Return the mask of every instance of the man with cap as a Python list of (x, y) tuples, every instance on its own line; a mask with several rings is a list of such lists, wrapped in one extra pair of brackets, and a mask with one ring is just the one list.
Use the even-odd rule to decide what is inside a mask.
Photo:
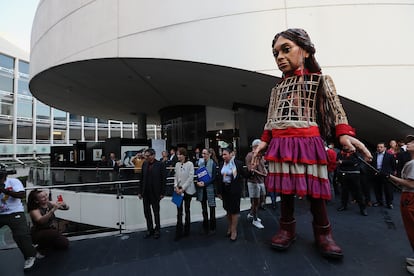
[[(403, 168), (401, 174), (401, 178), (393, 175), (382, 175), (387, 178), (396, 184), (402, 186), (402, 193), (400, 199), (400, 206), (401, 214), (407, 235), (411, 245), (411, 246), (414, 251), (414, 135), (408, 135), (406, 138), (407, 152), (409, 152), (411, 156), (411, 160), (406, 163)], [(412, 274), (414, 274), (414, 258), (408, 256), (406, 259), (407, 266), (407, 270)]]
[[(24, 267), (25, 270), (29, 269), (34, 265), (36, 258), (36, 251), (32, 244), (32, 242), (27, 223), (23, 205), (21, 199), (25, 197), (25, 191), (21, 181), (15, 178), (7, 178), (7, 172), (5, 168), (0, 168), (0, 228), (7, 225), (11, 229), (14, 241), (15, 241), (18, 247), (24, 256), (25, 260)], [(42, 256), (38, 255), (39, 259)]]
[(252, 165), (253, 152), (257, 147), (260, 143), (260, 139), (255, 139), (252, 143), (252, 151), (248, 153), (245, 159), (245, 162), (248, 168), (249, 173), (249, 177), (247, 181), (249, 194), (252, 203), (250, 213), (246, 216), (250, 219), (251, 218), (253, 219), (252, 224), (259, 229), (263, 229), (264, 227), (261, 222), (261, 220), (257, 215), (261, 196), (266, 195), (264, 180), (267, 175), (267, 169), (266, 169), (263, 157), (260, 157), (259, 161)]

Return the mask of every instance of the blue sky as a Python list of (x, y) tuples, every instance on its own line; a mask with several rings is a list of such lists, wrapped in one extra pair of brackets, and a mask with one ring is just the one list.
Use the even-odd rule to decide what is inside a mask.
[(36, 9), (39, 2), (39, 0), (0, 0), (0, 36), (6, 39), (20, 48), (28, 52), (30, 51), (30, 44), (31, 28)]

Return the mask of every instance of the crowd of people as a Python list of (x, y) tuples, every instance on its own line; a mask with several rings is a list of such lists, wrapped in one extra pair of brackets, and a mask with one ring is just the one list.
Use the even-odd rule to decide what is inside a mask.
[[(245, 165), (231, 148), (222, 148), (219, 163), (213, 148), (196, 148), (191, 156), (185, 147), (172, 147), (169, 152), (163, 152), (160, 161), (155, 158), (156, 152), (151, 148), (144, 150), (131, 159), (139, 173), (138, 196), (142, 201), (147, 227), (144, 238), (159, 239), (161, 235), (160, 204), (166, 193), (166, 178), (172, 176), (174, 180), (174, 195), (181, 199), (177, 203), (177, 218), (175, 240), (179, 240), (191, 234), (191, 206), (193, 196), (200, 202), (202, 210), (202, 233), (209, 235), (216, 234), (216, 197), (221, 199), (226, 212), (227, 226), (226, 236), (233, 242), (237, 240), (240, 215), (240, 202), (245, 182), (251, 199), (251, 208), (247, 215), (254, 227), (261, 229), (265, 228), (259, 216), (259, 210), (265, 202), (266, 195), (270, 195), (272, 206), (276, 208), (276, 195), (280, 196), (280, 210), (279, 227), (271, 240), (271, 246), (278, 250), (288, 250), (296, 239), (295, 198), (308, 198), (313, 219), (312, 226), (317, 248), (325, 258), (343, 258), (342, 248), (334, 240), (326, 205), (335, 203), (335, 195), (340, 195), (340, 206), (336, 209), (341, 212), (348, 209), (352, 201), (358, 204), (360, 215), (368, 216), (367, 208), (383, 206), (389, 209), (394, 209), (393, 190), (397, 185), (403, 187), (400, 206), (404, 224), (411, 244), (414, 250), (414, 215), (413, 211), (414, 179), (414, 136), (409, 135), (404, 143), (393, 140), (387, 144), (379, 142), (374, 153), (370, 152), (364, 144), (356, 138), (356, 132), (349, 124), (331, 77), (323, 75), (314, 54), (316, 50), (307, 33), (302, 29), (290, 29), (276, 34), (272, 42), (272, 50), (275, 61), (282, 74), (282, 79), (271, 91), (267, 118), (261, 138), (251, 141), (251, 151), (245, 157)], [(50, 249), (68, 249), (68, 240), (54, 227), (55, 211), (69, 209), (63, 201), (51, 202), (45, 192), (35, 190), (30, 193), (28, 207), (33, 224), (31, 239), (26, 224), (20, 199), (24, 196), (24, 189), (21, 183), (8, 181), (3, 177), (2, 202), (8, 202), (7, 209), (1, 209), (0, 226), (11, 225), (15, 240), (26, 259), (25, 268), (31, 268), (36, 257), (42, 257)], [(112, 152), (106, 165), (117, 169), (120, 165)], [(407, 257), (407, 271), (414, 274), (414, 258)], [(325, 143), (330, 140), (336, 140), (340, 149)], [(376, 202), (371, 202), (371, 187), (374, 192)], [(32, 245), (32, 239), (37, 245), (36, 250)]]

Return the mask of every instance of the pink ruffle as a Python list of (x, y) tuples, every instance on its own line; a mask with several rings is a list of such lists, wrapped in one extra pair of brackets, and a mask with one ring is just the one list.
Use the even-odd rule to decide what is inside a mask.
[(285, 137), (283, 138), (273, 138), (269, 144), (268, 149), (264, 158), (269, 161), (278, 162), (287, 162), (309, 164), (327, 164), (327, 156), (323, 140), (319, 137)]
[(327, 200), (331, 200), (331, 194), (329, 180), (327, 179), (315, 177), (311, 175), (303, 175), (281, 174), (269, 173), (266, 179), (266, 188), (268, 192), (275, 192), (285, 194), (295, 194), (302, 197), (308, 195), (314, 198), (319, 198)]
[[(273, 162), (282, 163), (286, 162), (298, 164), (305, 166), (312, 165), (323, 166), (327, 165), (327, 155), (323, 140), (318, 136), (316, 137), (291, 137), (273, 138), (270, 143), (264, 159)], [(266, 178), (266, 186), (268, 192), (276, 192), (284, 194), (295, 194), (303, 197), (308, 195), (314, 198), (319, 198), (329, 200), (331, 199), (331, 194), (329, 181), (326, 176), (320, 176), (308, 174), (299, 174), (292, 172), (276, 173), (270, 172)]]

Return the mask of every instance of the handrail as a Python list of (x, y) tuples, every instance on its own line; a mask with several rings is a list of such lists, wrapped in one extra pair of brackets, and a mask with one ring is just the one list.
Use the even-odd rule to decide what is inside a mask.
[(125, 181), (118, 181), (106, 182), (86, 183), (74, 184), (76, 183), (70, 184), (57, 185), (39, 186), (34, 186), (26, 187), (25, 190), (43, 189), (62, 188), (76, 187), (91, 186), (110, 185), (119, 184), (136, 183), (141, 181), (139, 180), (127, 180)]
[(87, 170), (94, 171), (98, 170), (103, 171), (113, 171), (113, 168), (107, 167), (91, 167), (87, 168), (77, 167), (50, 167), (50, 170), (73, 170), (77, 171), (82, 170), (89, 171)]

